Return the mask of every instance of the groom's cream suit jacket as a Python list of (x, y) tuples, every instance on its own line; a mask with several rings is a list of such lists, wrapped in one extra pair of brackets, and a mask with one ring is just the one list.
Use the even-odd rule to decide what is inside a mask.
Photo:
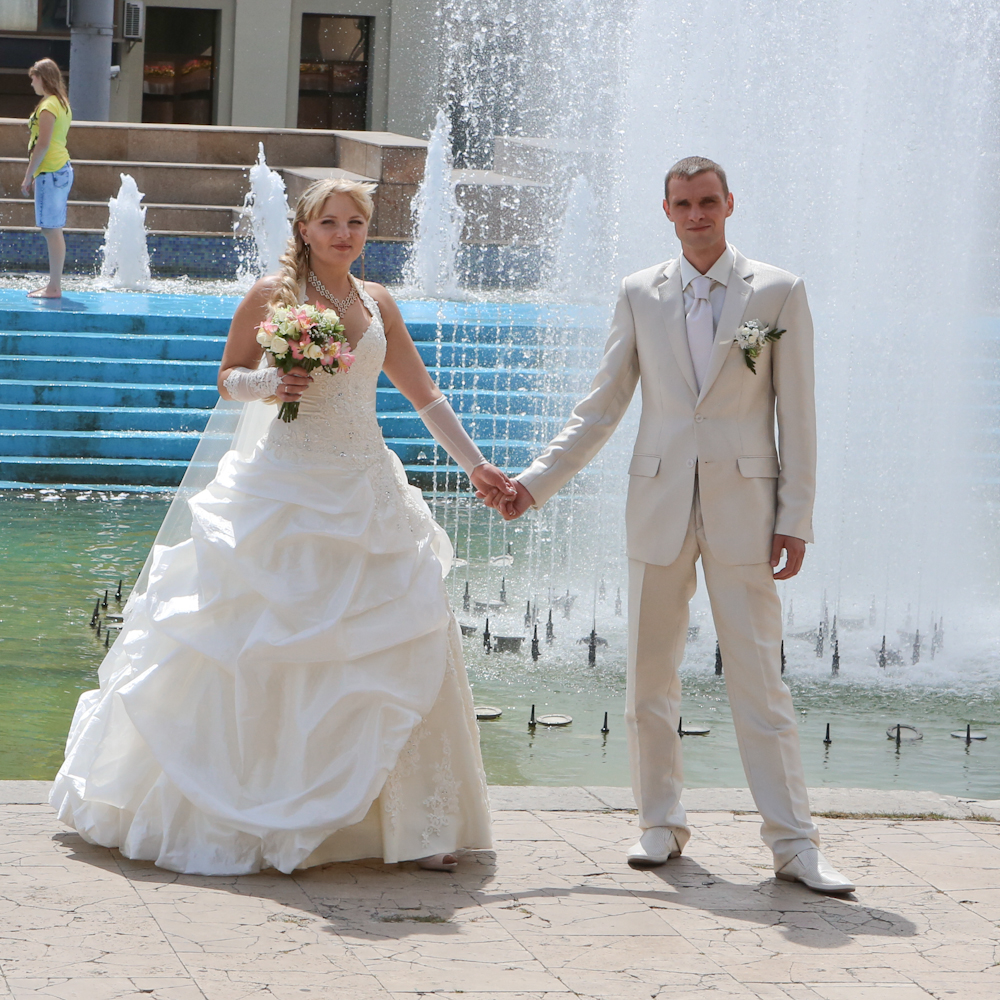
[[(626, 518), (629, 558), (669, 566), (679, 555), (690, 521), (696, 473), (706, 542), (718, 561), (732, 565), (768, 562), (775, 532), (811, 541), (816, 457), (812, 322), (802, 280), (778, 268), (745, 258), (736, 250), (705, 380), (699, 393), (688, 344), (680, 263), (676, 259), (629, 275), (622, 283), (604, 356), (589, 393), (576, 407), (563, 430), (519, 478), (540, 507), (595, 456), (616, 428), (641, 380), (642, 411), (631, 463)], [(739, 325), (753, 319), (786, 333), (764, 347), (751, 373), (735, 338)]]

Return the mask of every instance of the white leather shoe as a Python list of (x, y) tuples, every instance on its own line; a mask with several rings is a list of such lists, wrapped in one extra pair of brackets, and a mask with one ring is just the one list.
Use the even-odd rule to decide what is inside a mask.
[(812, 848), (801, 852), (780, 870), (776, 872), (776, 877), (783, 880), (800, 882), (815, 891), (828, 894), (843, 894), (855, 891), (856, 886), (833, 868), (818, 849)]
[(638, 842), (631, 847), (627, 854), (628, 865), (638, 868), (649, 868), (659, 866), (680, 855), (681, 851), (677, 841), (672, 831), (665, 827), (654, 827), (643, 832)]

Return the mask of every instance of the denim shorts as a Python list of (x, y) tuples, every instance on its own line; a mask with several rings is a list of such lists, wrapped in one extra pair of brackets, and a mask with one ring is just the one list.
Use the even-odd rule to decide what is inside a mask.
[(56, 171), (41, 173), (34, 178), (35, 216), (37, 227), (45, 229), (63, 228), (66, 224), (68, 198), (74, 177), (72, 165), (68, 163)]

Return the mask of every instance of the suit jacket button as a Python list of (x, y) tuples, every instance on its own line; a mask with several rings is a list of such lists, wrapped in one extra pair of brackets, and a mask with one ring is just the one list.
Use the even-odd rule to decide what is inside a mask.
[(694, 418), (696, 422), (701, 422), (704, 420), (704, 416), (701, 414), (696, 414)]
[(691, 459), (688, 459), (686, 463), (686, 464), (688, 468), (693, 468), (695, 465), (695, 461)]

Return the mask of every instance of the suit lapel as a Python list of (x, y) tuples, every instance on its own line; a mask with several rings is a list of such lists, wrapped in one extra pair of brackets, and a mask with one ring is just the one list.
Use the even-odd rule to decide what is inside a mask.
[(752, 282), (753, 272), (746, 258), (736, 250), (733, 270), (726, 292), (725, 302), (717, 326), (716, 335), (706, 377), (698, 397), (699, 401), (705, 398), (722, 369), (753, 290)]
[(673, 350), (677, 364), (695, 398), (698, 393), (696, 379), (687, 338), (686, 323), (679, 260), (674, 260), (668, 264), (665, 273), (665, 280), (659, 285), (658, 292), (667, 332), (667, 338)]

